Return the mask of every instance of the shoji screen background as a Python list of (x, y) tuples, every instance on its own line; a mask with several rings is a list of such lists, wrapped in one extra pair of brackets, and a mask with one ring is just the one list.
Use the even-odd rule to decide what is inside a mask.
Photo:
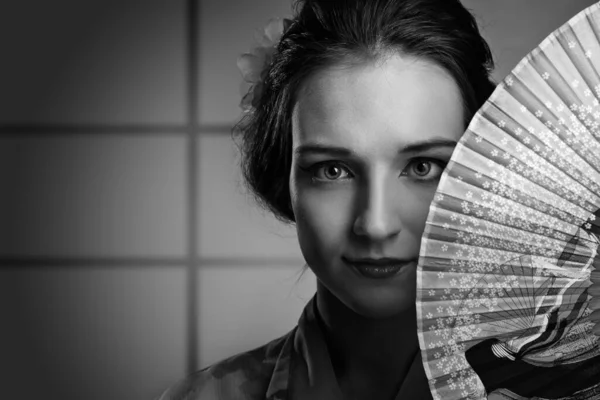
[[(238, 114), (237, 104), (244, 88), (235, 65), (236, 56), (253, 45), (252, 32), (272, 17), (290, 14), (289, 0), (53, 0), (4, 0), (0, 6), (0, 311), (0, 386), (3, 399), (124, 400), (152, 399), (170, 384), (190, 372), (232, 354), (267, 342), (292, 328), (315, 287), (314, 276), (309, 272), (300, 277), (303, 264), (293, 228), (279, 223), (253, 205), (240, 183), (235, 149), (229, 135)], [(593, 2), (588, 0), (465, 0), (477, 15), (497, 59), (497, 79), (503, 77), (516, 62), (564, 19)]]

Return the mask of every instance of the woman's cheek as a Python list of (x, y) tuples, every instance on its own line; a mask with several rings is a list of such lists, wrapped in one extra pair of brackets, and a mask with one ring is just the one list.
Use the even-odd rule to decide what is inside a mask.
[(417, 240), (419, 244), (424, 231), (431, 203), (435, 193), (435, 187), (428, 187), (413, 191), (413, 195), (407, 203), (409, 209), (404, 211), (407, 216), (407, 219), (405, 223), (406, 227)]
[(351, 194), (344, 190), (310, 189), (300, 189), (296, 194), (294, 209), (296, 220), (296, 225), (301, 248), (306, 260), (310, 263), (309, 258), (317, 258), (321, 260), (326, 260), (337, 257), (337, 252), (342, 250), (347, 240), (352, 224), (352, 209)]

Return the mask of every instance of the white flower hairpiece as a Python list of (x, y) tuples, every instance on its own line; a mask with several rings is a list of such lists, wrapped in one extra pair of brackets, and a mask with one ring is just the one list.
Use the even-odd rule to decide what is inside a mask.
[(274, 53), (282, 36), (292, 23), (292, 20), (285, 18), (272, 18), (263, 29), (256, 37), (258, 44), (250, 53), (245, 53), (238, 57), (237, 64), (244, 80), (252, 85), (241, 100), (240, 107), (246, 112), (250, 112), (255, 109), (263, 89), (263, 83)]

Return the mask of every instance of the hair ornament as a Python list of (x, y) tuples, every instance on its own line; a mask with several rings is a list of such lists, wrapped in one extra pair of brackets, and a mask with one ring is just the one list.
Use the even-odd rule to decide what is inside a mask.
[(266, 26), (254, 36), (258, 45), (250, 53), (245, 53), (238, 57), (237, 61), (237, 65), (245, 82), (251, 85), (248, 91), (243, 97), (241, 101), (240, 106), (244, 112), (250, 112), (255, 109), (263, 89), (263, 84), (274, 54), (281, 38), (293, 22), (290, 18), (271, 18)]

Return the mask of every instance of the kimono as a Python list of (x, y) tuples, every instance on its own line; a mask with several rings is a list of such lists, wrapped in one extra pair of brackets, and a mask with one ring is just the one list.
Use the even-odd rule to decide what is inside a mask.
[[(287, 334), (261, 347), (231, 357), (195, 373), (166, 390), (157, 400), (345, 400), (338, 386), (322, 330), (316, 316), (316, 301), (314, 297), (306, 306), (296, 327)], [(516, 374), (515, 382), (526, 386), (539, 387), (537, 379), (527, 380), (528, 370), (523, 372), (523, 363), (504, 361), (505, 365), (498, 365), (498, 359), (490, 352), (488, 342), (483, 342), (469, 351), (468, 358), (476, 353), (483, 368), (478, 369), (485, 382), (492, 382), (496, 379), (504, 380), (507, 375)], [(421, 352), (418, 350), (409, 371), (394, 400), (433, 400), (422, 363)], [(539, 397), (535, 396), (524, 397), (503, 386), (486, 395), (488, 400), (539, 400), (558, 399), (558, 396)], [(600, 386), (593, 386), (573, 397), (564, 397), (564, 399), (600, 399)], [(595, 367), (589, 376), (578, 374), (578, 379), (585, 383), (590, 380), (598, 379), (599, 370)], [(489, 360), (494, 367), (486, 371), (486, 364)], [(598, 367), (597, 358), (590, 362)]]
[[(339, 400), (344, 399), (338, 386), (322, 331), (316, 317), (316, 300), (314, 297), (306, 306), (296, 327), (287, 334), (259, 348), (234, 356), (193, 374), (164, 392), (157, 400)], [(401, 388), (396, 395), (395, 400), (432, 400), (420, 353), (418, 350)]]

